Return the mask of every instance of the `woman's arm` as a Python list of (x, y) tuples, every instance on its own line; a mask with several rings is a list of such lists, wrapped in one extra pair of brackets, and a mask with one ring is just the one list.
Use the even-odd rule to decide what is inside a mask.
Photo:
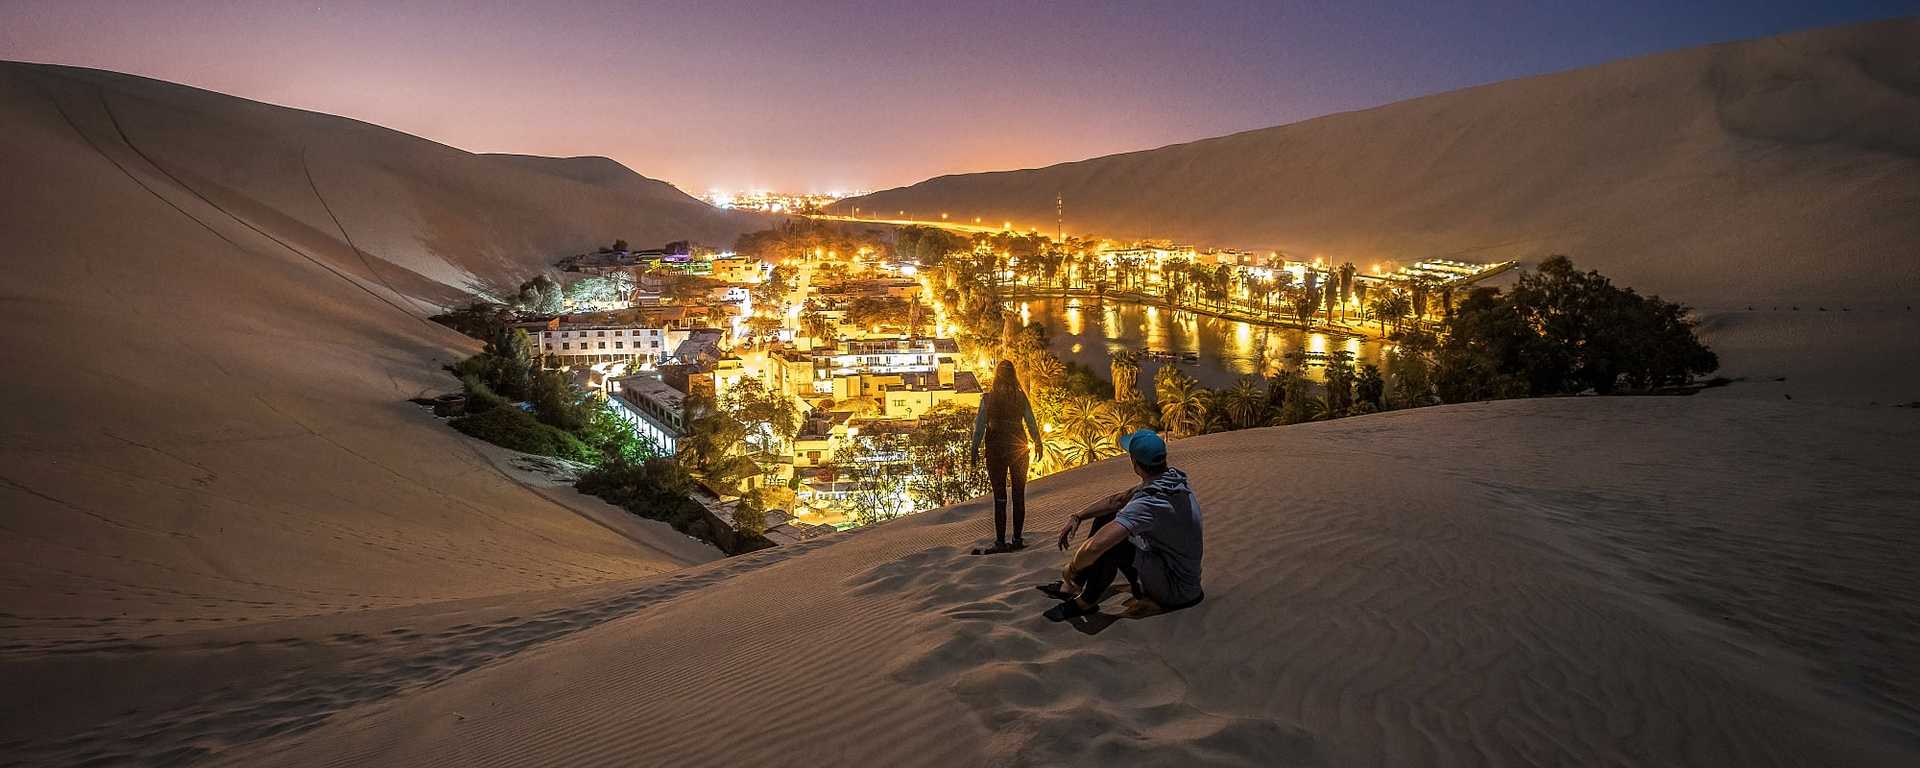
[(987, 402), (984, 396), (976, 411), (976, 418), (973, 426), (969, 456), (972, 463), (978, 464), (979, 450), (982, 442), (987, 410)]
[(1030, 400), (1023, 397), (1024, 418), (1028, 431), (1032, 438), (1035, 453), (1039, 454), (1044, 444), (1044, 436), (1038, 425)]

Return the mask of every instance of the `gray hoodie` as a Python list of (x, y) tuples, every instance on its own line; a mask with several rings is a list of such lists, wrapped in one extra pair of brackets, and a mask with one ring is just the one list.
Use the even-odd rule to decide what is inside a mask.
[(1201, 565), (1203, 550), (1203, 527), (1200, 507), (1188, 483), (1187, 477), (1181, 470), (1169, 468), (1161, 476), (1137, 489), (1116, 516), (1115, 522), (1125, 527), (1136, 550), (1134, 564), (1146, 595), (1165, 607), (1184, 606), (1201, 598)]

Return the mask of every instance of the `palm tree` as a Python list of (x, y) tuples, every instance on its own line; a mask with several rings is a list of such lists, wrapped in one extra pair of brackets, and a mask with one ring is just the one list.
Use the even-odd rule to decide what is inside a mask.
[(1425, 315), (1429, 296), (1434, 286), (1434, 282), (1424, 276), (1413, 280), (1411, 303), (1409, 315), (1414, 319), (1417, 328)]
[(1240, 379), (1221, 395), (1221, 407), (1231, 429), (1244, 429), (1259, 425), (1264, 419), (1267, 395), (1253, 376), (1247, 376)]
[(810, 307), (800, 316), (802, 331), (809, 337), (820, 342), (831, 343), (833, 339), (835, 322), (817, 309)]
[(1344, 319), (1346, 306), (1352, 299), (1354, 283), (1354, 277), (1357, 271), (1356, 267), (1350, 262), (1342, 264), (1338, 271), (1338, 297), (1340, 302), (1342, 319)]
[(1055, 356), (1042, 348), (1031, 357), (1026, 376), (1022, 379), (1031, 389), (1049, 388), (1059, 388), (1063, 385), (1066, 374), (1065, 365)]
[(1276, 422), (1280, 424), (1292, 424), (1322, 419), (1325, 415), (1325, 403), (1312, 395), (1312, 384), (1298, 368), (1285, 371), (1280, 379), (1276, 380), (1275, 384), (1284, 387), (1282, 394), (1283, 401), (1278, 411)]
[(1137, 398), (1131, 401), (1102, 403), (1096, 408), (1090, 421), (1090, 425), (1096, 434), (1109, 443), (1132, 431), (1133, 427), (1132, 410), (1140, 402)]
[(1138, 375), (1139, 371), (1138, 354), (1131, 349), (1121, 349), (1113, 352), (1110, 357), (1110, 369), (1115, 401), (1137, 400), (1141, 397), (1138, 387)]
[(1061, 401), (1056, 421), (1056, 428), (1068, 434), (1074, 434), (1095, 431), (1095, 421), (1098, 412), (1103, 404), (1090, 395), (1076, 394)]
[(1385, 382), (1379, 368), (1371, 362), (1361, 365), (1355, 387), (1357, 403), (1365, 406), (1372, 411), (1381, 411), (1384, 407)]
[(1162, 424), (1169, 432), (1181, 437), (1200, 434), (1205, 427), (1208, 405), (1204, 389), (1192, 378), (1175, 366), (1168, 365), (1162, 367), (1156, 375), (1156, 401), (1159, 406)]
[(1061, 454), (1069, 466), (1084, 466), (1105, 457), (1103, 447), (1106, 441), (1096, 432), (1090, 428), (1082, 431), (1069, 431), (1060, 442)]
[(1338, 350), (1331, 353), (1325, 369), (1325, 414), (1327, 418), (1337, 418), (1347, 414), (1352, 405), (1355, 376), (1352, 353), (1345, 350)]
[(1397, 329), (1401, 319), (1405, 318), (1411, 310), (1411, 304), (1405, 295), (1396, 291), (1382, 294), (1372, 300), (1370, 307), (1375, 319), (1379, 321), (1382, 335), (1385, 335), (1387, 322), (1392, 321)]
[(1062, 435), (1058, 437), (1050, 436), (1041, 442), (1041, 454), (1038, 461), (1032, 467), (1031, 471), (1034, 476), (1046, 475), (1076, 465), (1070, 464), (1069, 451), (1066, 438)]

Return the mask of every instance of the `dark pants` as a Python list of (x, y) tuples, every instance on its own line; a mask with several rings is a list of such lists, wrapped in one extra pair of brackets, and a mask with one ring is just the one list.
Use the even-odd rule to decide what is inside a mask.
[(1009, 495), (1011, 490), (1013, 538), (1023, 539), (1025, 508), (1024, 492), (1029, 466), (1030, 457), (1023, 445), (1005, 449), (996, 449), (990, 446), (986, 452), (986, 464), (994, 500), (996, 541), (1002, 543), (1007, 541), (1007, 518)]
[[(1117, 574), (1124, 574), (1135, 596), (1141, 596), (1138, 575), (1134, 566), (1136, 549), (1130, 541), (1122, 540), (1102, 554), (1093, 565), (1075, 574), (1077, 583), (1082, 587), (1081, 598), (1089, 603), (1098, 603), (1114, 580)], [(1095, 518), (1088, 535), (1089, 540), (1102, 526), (1114, 522), (1113, 514)]]

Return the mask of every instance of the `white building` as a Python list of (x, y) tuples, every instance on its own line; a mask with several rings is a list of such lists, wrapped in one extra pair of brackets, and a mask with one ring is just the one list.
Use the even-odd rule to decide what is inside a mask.
[(545, 367), (554, 368), (619, 362), (650, 364), (667, 355), (688, 335), (685, 331), (632, 323), (573, 320), (563, 317), (525, 327), (534, 342), (534, 349), (543, 359)]
[(920, 338), (893, 338), (889, 339), (848, 340), (832, 353), (815, 352), (816, 365), (825, 368), (829, 375), (931, 373), (938, 372), (943, 361), (950, 362), (957, 353), (957, 347), (951, 339)]
[(672, 387), (656, 376), (642, 374), (615, 378), (609, 381), (608, 403), (614, 412), (634, 427), (635, 433), (652, 441), (666, 454), (671, 455), (677, 450), (677, 443), (685, 433), (684, 393)]

